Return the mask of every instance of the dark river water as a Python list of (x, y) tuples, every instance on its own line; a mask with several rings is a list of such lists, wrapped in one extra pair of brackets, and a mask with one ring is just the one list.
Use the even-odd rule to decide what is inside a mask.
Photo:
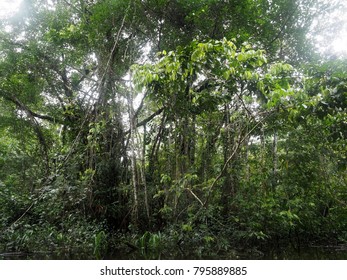
[(347, 260), (347, 248), (339, 247), (305, 247), (307, 248), (293, 249), (295, 248), (278, 249), (274, 249), (263, 252), (265, 253), (261, 257), (261, 259), (276, 260), (276, 259), (281, 260)]
[[(347, 245), (342, 246), (325, 246), (293, 248), (292, 246), (284, 248), (278, 248), (252, 249), (240, 251), (236, 251), (232, 250), (218, 254), (210, 255), (197, 255), (185, 254), (179, 251), (161, 252), (119, 251), (116, 250), (103, 257), (103, 259), (112, 260), (127, 260), (156, 259), (186, 259), (190, 260), (203, 259), (228, 259), (251, 260), (347, 260)], [(23, 253), (19, 252), (15, 253), (4, 253), (0, 254), (0, 260), (18, 260), (22, 259), (43, 260), (82, 260), (97, 259), (94, 255), (89, 252), (74, 251), (66, 250), (65, 251), (47, 252)]]

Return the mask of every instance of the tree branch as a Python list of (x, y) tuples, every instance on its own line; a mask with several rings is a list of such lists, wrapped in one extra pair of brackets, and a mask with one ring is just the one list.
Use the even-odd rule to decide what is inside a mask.
[[(263, 123), (264, 122), (260, 121), (256, 123), (244, 137), (239, 139), (237, 142), (235, 147), (233, 151), (229, 157), (224, 164), (221, 171), (217, 177), (214, 180), (209, 188), (209, 192), (203, 206), (206, 207), (209, 201), (212, 189), (213, 189), (218, 181), (219, 180), (222, 178), (223, 174), (227, 167), (229, 163), (233, 158), (241, 145), (261, 123), (262, 125)], [(265, 117), (266, 119), (269, 115)]]
[[(164, 108), (165, 107), (163, 107), (159, 109), (148, 117), (143, 120), (142, 121), (137, 123), (136, 126), (137, 127), (138, 127), (142, 126), (146, 124), (150, 121), (155, 117), (163, 112)], [(124, 132), (125, 135), (129, 133), (131, 131), (129, 130), (128, 130)]]
[(31, 110), (15, 96), (5, 93), (3, 96), (6, 100), (10, 101), (16, 105), (21, 109), (25, 111), (29, 116), (49, 121), (55, 123), (57, 122), (57, 119), (47, 115), (42, 115)]
[(155, 117), (163, 112), (164, 108), (165, 107), (162, 107), (151, 115), (140, 122), (137, 123), (137, 127), (138, 127), (142, 126), (146, 124), (150, 121)]

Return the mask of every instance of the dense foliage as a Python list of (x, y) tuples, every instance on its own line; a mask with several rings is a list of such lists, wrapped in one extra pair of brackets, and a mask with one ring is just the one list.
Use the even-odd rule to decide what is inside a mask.
[(341, 6), (339, 2), (296, 0), (219, 1), (119, 0), (34, 0), (23, 0), (20, 11), (0, 22), (0, 192), (0, 252), (18, 252), (52, 258), (126, 258), (125, 252), (135, 250), (140, 258), (213, 257), (235, 258), (239, 254), (230, 248), (248, 252), (267, 244), (336, 244), (345, 243), (347, 239), (347, 133), (347, 67), (344, 58), (327, 59), (314, 52), (313, 41), (309, 40), (314, 20)]

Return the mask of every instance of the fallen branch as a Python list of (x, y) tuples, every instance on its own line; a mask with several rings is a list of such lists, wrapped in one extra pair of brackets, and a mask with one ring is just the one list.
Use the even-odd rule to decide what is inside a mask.
[(186, 190), (190, 192), (194, 197), (195, 198), (196, 198), (201, 205), (204, 206), (204, 204), (201, 200), (190, 188), (186, 188)]
[[(229, 163), (233, 158), (241, 145), (260, 124), (264, 124), (263, 123), (261, 120), (257, 122), (252, 128), (243, 138), (238, 141), (236, 146), (231, 154), (225, 163), (221, 171), (217, 177), (214, 180), (209, 189), (209, 192), (205, 201), (202, 206), (205, 207), (207, 206), (211, 193), (212, 190), (215, 186), (218, 181), (223, 175)], [(268, 115), (265, 118), (269, 117), (272, 114)]]

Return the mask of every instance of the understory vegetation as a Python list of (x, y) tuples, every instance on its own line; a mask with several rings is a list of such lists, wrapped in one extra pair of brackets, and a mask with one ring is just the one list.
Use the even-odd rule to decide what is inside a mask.
[(343, 7), (343, 1), (278, 0), (237, 1), (103, 0), (23, 0), (19, 12), (0, 21), (0, 209), (0, 257), (72, 259), (139, 258), (153, 259), (194, 258), (261, 258), (265, 247), (322, 245), (347, 246), (347, 66), (345, 57), (334, 54), (321, 54), (316, 49), (312, 34), (322, 32), (337, 32), (336, 26), (327, 20), (323, 31), (317, 22)]

